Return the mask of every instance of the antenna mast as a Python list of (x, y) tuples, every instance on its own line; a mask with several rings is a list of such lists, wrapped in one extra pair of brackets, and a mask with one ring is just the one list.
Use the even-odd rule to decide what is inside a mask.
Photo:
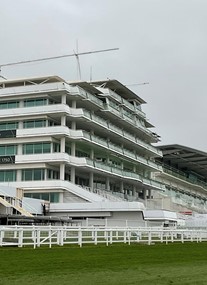
[[(81, 52), (79, 53), (77, 49), (77, 52), (73, 51), (75, 52), (71, 54), (60, 55), (58, 56), (48, 57), (36, 59), (19, 61), (15, 62), (0, 64), (0, 73), (2, 67), (6, 67), (18, 65), (31, 63), (45, 61), (52, 60), (69, 57), (75, 56), (77, 60), (78, 67), (79, 79), (81, 79), (81, 71), (80, 67), (79, 56), (91, 54), (97, 53), (106, 52), (112, 51), (119, 50), (119, 48), (112, 48), (108, 49), (96, 50), (91, 51)], [(3, 78), (4, 78), (1, 74), (0, 76)], [(77, 48), (78, 49), (78, 45)]]

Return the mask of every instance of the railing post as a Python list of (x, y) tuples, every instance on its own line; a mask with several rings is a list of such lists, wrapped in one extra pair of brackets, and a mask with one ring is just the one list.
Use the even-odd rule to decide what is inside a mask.
[(82, 246), (82, 230), (83, 229), (79, 228), (78, 233), (78, 243), (81, 248)]
[(148, 230), (148, 245), (151, 245), (151, 230)]
[(19, 228), (18, 242), (18, 247), (22, 247), (23, 245), (23, 228), (21, 228), (20, 230)]

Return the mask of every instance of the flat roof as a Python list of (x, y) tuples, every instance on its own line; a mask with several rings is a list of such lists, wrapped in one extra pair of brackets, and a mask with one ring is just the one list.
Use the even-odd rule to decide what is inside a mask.
[(194, 172), (203, 177), (207, 179), (207, 153), (193, 148), (177, 144), (170, 144), (172, 145), (168, 145), (156, 146), (163, 152), (163, 156), (162, 160), (163, 162), (168, 164), (181, 170), (190, 172)]
[(113, 79), (113, 80), (93, 81), (90, 83), (95, 86), (100, 87), (108, 88), (120, 95), (122, 97), (128, 100), (130, 99), (132, 100), (136, 100), (141, 104), (146, 103), (144, 100), (131, 90), (117, 80)]
[(6, 79), (0, 80), (0, 88), (6, 88), (10, 87), (21, 86), (25, 84), (23, 83), (27, 83), (27, 85), (37, 84), (50, 83), (61, 82), (65, 82), (66, 84), (66, 81), (60, 77), (55, 75), (52, 75), (48, 76), (36, 77), (26, 78), (12, 79), (4, 80)]
[(68, 81), (69, 85), (76, 86), (78, 86), (82, 88), (90, 93), (95, 95), (99, 94), (103, 93), (102, 92), (89, 83), (85, 81), (78, 81), (74, 82), (69, 82)]

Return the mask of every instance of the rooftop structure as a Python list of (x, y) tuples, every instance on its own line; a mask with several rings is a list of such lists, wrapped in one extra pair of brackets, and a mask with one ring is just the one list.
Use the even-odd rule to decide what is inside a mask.
[(95, 81), (90, 83), (85, 81), (68, 83), (58, 76), (50, 76), (46, 77), (29, 78), (14, 80), (4, 80), (0, 82), (0, 183), (24, 189), (25, 196), (49, 201), (53, 203), (74, 203), (101, 202), (111, 200), (113, 195), (114, 201), (123, 195), (130, 195), (135, 200), (151, 196), (151, 191), (164, 190), (164, 185), (154, 179), (154, 172), (162, 172), (162, 167), (155, 162), (155, 157), (162, 157), (162, 152), (151, 144), (159, 141), (159, 136), (150, 130), (152, 126), (146, 118), (141, 105), (146, 102), (117, 80)]

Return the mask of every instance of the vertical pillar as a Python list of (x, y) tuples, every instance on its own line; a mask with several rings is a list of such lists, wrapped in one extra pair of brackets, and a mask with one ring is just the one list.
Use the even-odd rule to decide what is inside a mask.
[(61, 117), (61, 126), (66, 126), (66, 117), (67, 116), (63, 115)]
[(62, 94), (61, 98), (61, 102), (62, 104), (66, 104), (66, 94)]
[(77, 143), (73, 142), (71, 144), (71, 155), (74, 156), (76, 155), (76, 144)]
[(18, 155), (22, 155), (23, 153), (23, 149), (22, 144), (18, 144), (17, 147), (17, 153)]
[(61, 153), (65, 153), (65, 137), (63, 137), (61, 138), (60, 147), (60, 151)]
[(89, 177), (89, 186), (92, 192), (93, 192), (93, 182), (94, 176), (93, 172), (90, 172)]
[(72, 166), (71, 169), (70, 177), (70, 181), (75, 184), (75, 167)]
[(151, 189), (148, 189), (148, 198), (151, 199)]
[(65, 165), (66, 164), (62, 163), (60, 165), (60, 180), (65, 180)]
[(146, 200), (146, 189), (143, 189), (143, 199)]
[(94, 157), (94, 151), (95, 150), (91, 149), (90, 153), (90, 157), (93, 161)]
[(122, 180), (120, 183), (120, 192), (123, 193), (124, 193), (124, 184)]
[(71, 125), (71, 129), (74, 130), (76, 130), (76, 122), (74, 121), (72, 121)]
[(106, 190), (108, 190), (109, 192), (110, 188), (110, 181), (109, 177), (106, 177)]
[(16, 181), (22, 181), (22, 176), (21, 178), (22, 174), (21, 176), (22, 170), (20, 169), (18, 169), (16, 173)]
[(72, 108), (76, 108), (76, 101), (74, 99), (72, 102)]
[(23, 129), (23, 121), (19, 121), (18, 125), (18, 129)]

